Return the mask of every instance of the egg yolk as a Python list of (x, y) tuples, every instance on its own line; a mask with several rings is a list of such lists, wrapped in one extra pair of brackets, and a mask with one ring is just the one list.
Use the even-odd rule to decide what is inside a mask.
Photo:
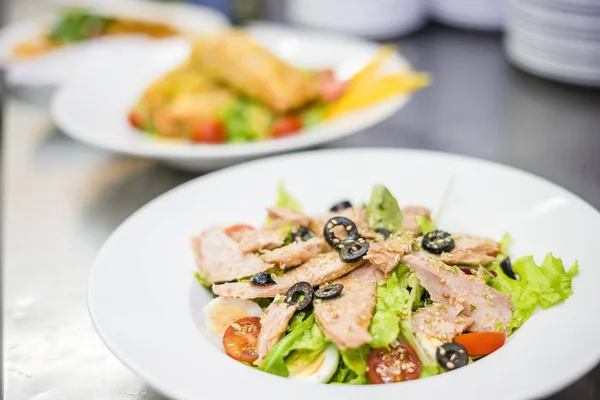
[(211, 313), (212, 321), (212, 329), (219, 334), (223, 334), (228, 327), (235, 321), (245, 317), (248, 317), (249, 315), (248, 311), (244, 308), (236, 305), (227, 304), (223, 304), (218, 306), (213, 309)]

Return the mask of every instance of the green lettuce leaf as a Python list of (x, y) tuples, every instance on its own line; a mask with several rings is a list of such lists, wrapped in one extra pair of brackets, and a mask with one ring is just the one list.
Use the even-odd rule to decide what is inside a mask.
[(340, 351), (341, 359), (339, 363), (338, 368), (329, 382), (330, 383), (361, 384), (365, 384), (369, 382), (366, 376), (367, 368), (367, 360), (371, 349), (369, 345), (365, 345), (355, 349), (348, 349)]
[(407, 287), (410, 288), (410, 295), (406, 305), (407, 314), (402, 317), (400, 324), (400, 337), (406, 342), (411, 345), (416, 352), (421, 362), (421, 371), (420, 378), (432, 376), (442, 373), (435, 357), (421, 347), (418, 343), (412, 330), (411, 323), (412, 313), (417, 310), (424, 294), (426, 293), (415, 273), (408, 273), (405, 278)]
[(316, 322), (314, 322), (310, 328), (306, 329), (300, 338), (291, 346), (291, 350), (298, 354), (295, 356), (300, 356), (311, 361), (313, 360), (327, 348), (330, 343), (330, 341), (324, 334)]
[(408, 267), (402, 263), (385, 283), (377, 287), (377, 297), (375, 311), (369, 329), (372, 339), (371, 345), (376, 348), (388, 347), (394, 341), (398, 338), (400, 331), (400, 321), (403, 309), (406, 305), (410, 296), (406, 283), (400, 285), (400, 279), (405, 277), (408, 272)]
[(299, 313), (290, 320), (290, 330), (270, 351), (259, 369), (277, 375), (286, 377), (290, 375), (287, 365), (288, 357), (305, 357), (312, 361), (326, 349), (330, 342), (321, 331), (315, 321), (314, 314), (311, 313), (306, 319), (302, 320), (304, 313)]
[(201, 285), (205, 287), (211, 287), (212, 285), (204, 279), (202, 278), (198, 272), (195, 272), (194, 274), (195, 278), (200, 284)]
[(278, 207), (291, 209), (297, 211), (302, 211), (302, 207), (298, 201), (286, 191), (283, 181), (280, 181), (278, 188), (278, 197), (275, 206)]
[(529, 319), (538, 305), (544, 309), (562, 302), (572, 295), (572, 277), (578, 273), (578, 261), (566, 272), (562, 260), (548, 253), (539, 267), (531, 256), (522, 257), (513, 262), (512, 266), (515, 273), (519, 276), (519, 280), (513, 280), (504, 273), (497, 262), (490, 269), (497, 273), (497, 277), (489, 280), (489, 285), (510, 297), (515, 309), (510, 327), (512, 333)]
[(309, 107), (300, 114), (302, 120), (302, 124), (303, 128), (309, 128), (315, 126), (319, 124), (323, 121), (324, 117), (324, 108), (322, 104), (318, 104)]
[(420, 305), (425, 291), (415, 273), (412, 273), (407, 265), (400, 264), (384, 285), (377, 286), (377, 299), (374, 315), (369, 330), (373, 338), (371, 345), (376, 348), (389, 347), (398, 337), (411, 345), (417, 353), (422, 364), (421, 377), (433, 376), (441, 372), (434, 357), (430, 355), (418, 345), (411, 327), (411, 315)]
[(433, 231), (437, 229), (436, 224), (435, 222), (421, 215), (417, 215), (419, 216), (416, 216), (416, 222), (417, 222), (421, 229), (422, 234), (425, 234), (429, 232)]
[(366, 209), (369, 225), (372, 229), (379, 228), (385, 228), (392, 232), (396, 232), (400, 231), (402, 224), (402, 214), (398, 203), (394, 197), (384, 185), (376, 185), (373, 189), (369, 203), (366, 205)]
[(249, 99), (240, 97), (235, 99), (220, 113), (219, 118), (225, 125), (227, 133), (227, 141), (233, 143), (241, 143), (267, 139), (271, 126), (275, 117), (269, 109), (261, 104)]

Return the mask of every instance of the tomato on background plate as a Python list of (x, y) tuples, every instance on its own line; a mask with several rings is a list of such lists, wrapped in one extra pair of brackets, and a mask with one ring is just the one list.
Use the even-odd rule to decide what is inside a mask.
[(226, 128), (224, 124), (219, 121), (214, 120), (205, 122), (197, 126), (191, 133), (191, 140), (198, 143), (208, 143), (215, 144), (222, 143), (226, 141)]
[(287, 116), (281, 117), (275, 121), (271, 129), (271, 136), (274, 138), (280, 138), (294, 135), (303, 128), (303, 123), (302, 119), (298, 116), (293, 115), (291, 116)]
[(454, 338), (453, 341), (464, 346), (470, 356), (480, 356), (487, 355), (502, 347), (506, 339), (506, 333), (502, 332), (474, 332), (459, 335)]
[(239, 361), (251, 364), (259, 357), (256, 349), (258, 338), (261, 328), (259, 317), (245, 317), (236, 321), (228, 327), (223, 336), (223, 346), (227, 355)]
[(142, 118), (140, 114), (132, 110), (128, 115), (128, 120), (130, 124), (134, 127), (138, 129), (142, 129), (142, 122), (143, 124)]
[(410, 380), (419, 379), (421, 367), (420, 361), (414, 349), (408, 344), (400, 341), (398, 344), (388, 349), (373, 349), (371, 352), (367, 361), (368, 369), (368, 376), (371, 382), (375, 384), (381, 384), (399, 382)]

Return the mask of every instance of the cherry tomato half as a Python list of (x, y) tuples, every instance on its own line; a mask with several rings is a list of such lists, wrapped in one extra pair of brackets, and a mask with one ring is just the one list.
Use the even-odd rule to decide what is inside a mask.
[(400, 341), (396, 346), (389, 349), (373, 349), (369, 356), (367, 363), (368, 365), (368, 376), (372, 383), (376, 384), (400, 382), (407, 380), (419, 379), (421, 367), (419, 358), (413, 348), (408, 344)]
[(261, 328), (259, 317), (246, 317), (237, 320), (227, 328), (224, 334), (222, 342), (227, 355), (237, 360), (251, 364), (259, 357), (256, 349), (258, 338)]
[(275, 121), (271, 129), (271, 136), (274, 138), (280, 138), (290, 136), (295, 134), (302, 129), (303, 125), (302, 119), (298, 116), (286, 116), (282, 117)]
[(132, 110), (128, 115), (128, 120), (130, 124), (134, 127), (138, 129), (141, 129), (142, 125), (142, 118), (140, 114)]
[(255, 229), (251, 226), (242, 224), (236, 224), (238, 225), (233, 225), (225, 229), (225, 233), (229, 236), (231, 237), (232, 236), (236, 233), (246, 230), (251, 230)]
[(202, 143), (211, 143), (216, 144), (225, 142), (226, 138), (226, 128), (224, 124), (218, 121), (208, 121), (199, 125), (192, 131), (191, 136), (191, 140), (195, 142)]
[(502, 347), (506, 339), (506, 333), (502, 332), (475, 332), (471, 333), (468, 333), (456, 336), (453, 341), (464, 346), (470, 356), (480, 356), (487, 355)]

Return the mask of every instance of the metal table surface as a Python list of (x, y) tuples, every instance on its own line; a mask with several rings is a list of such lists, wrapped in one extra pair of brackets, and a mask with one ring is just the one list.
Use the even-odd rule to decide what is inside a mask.
[[(108, 351), (95, 333), (86, 311), (86, 290), (89, 271), (97, 251), (108, 236), (128, 215), (158, 195), (190, 179), (192, 175), (167, 168), (154, 162), (109, 154), (69, 139), (54, 127), (47, 108), (48, 91), (17, 91), (10, 93), (5, 104), (3, 142), (4, 176), (4, 267), (5, 395), (7, 399), (106, 399), (119, 400), (164, 398), (127, 369)], [(417, 94), (408, 106), (388, 120), (366, 131), (326, 147), (383, 146), (435, 149), (491, 159), (533, 172), (570, 189), (598, 208), (600, 199), (600, 92), (564, 86), (540, 80), (513, 69), (503, 58), (500, 35), (467, 32), (431, 25), (423, 31), (398, 41), (401, 50), (418, 69), (430, 71), (434, 78), (433, 86)], [(600, 371), (599, 367), (551, 399), (600, 399)]]

